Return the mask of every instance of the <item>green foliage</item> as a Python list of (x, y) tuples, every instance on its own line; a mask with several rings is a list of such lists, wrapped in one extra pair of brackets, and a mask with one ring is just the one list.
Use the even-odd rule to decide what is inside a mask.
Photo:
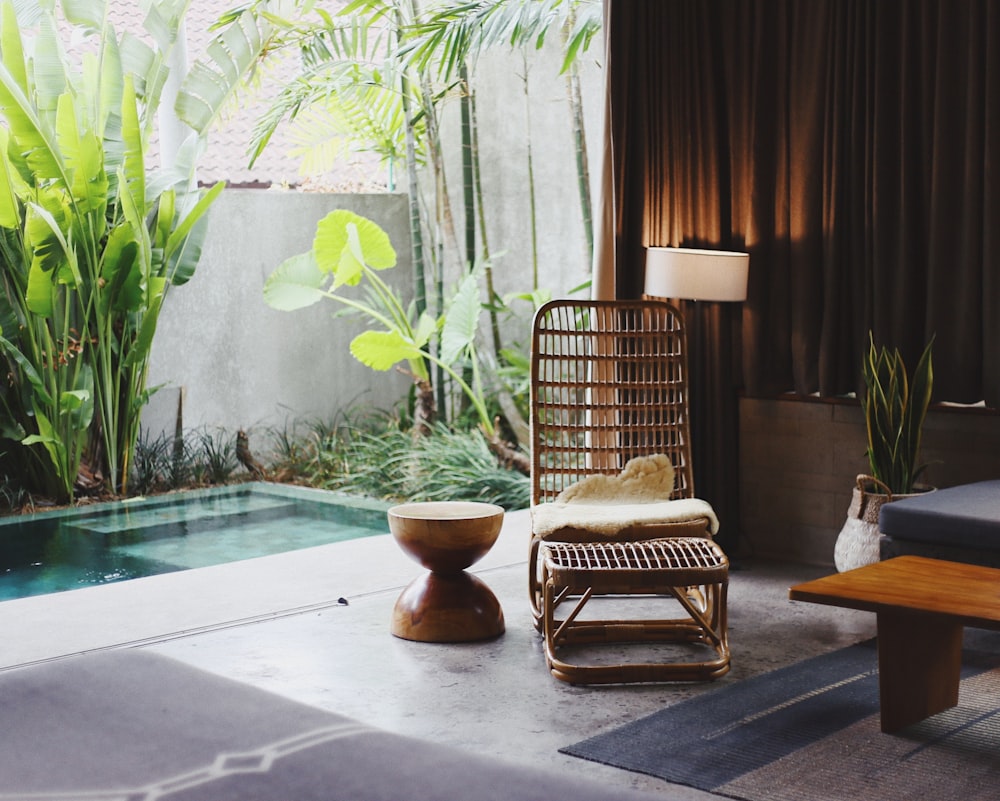
[[(203, 195), (191, 187), (193, 143), (184, 148), (174, 167), (157, 175), (147, 174), (146, 156), (166, 74), (165, 62), (187, 3), (150, 1), (146, 24), (155, 44), (150, 46), (131, 36), (118, 37), (108, 21), (105, 0), (64, 0), (68, 25), (57, 26), (52, 2), (0, 4), (0, 120), (0, 350), (9, 380), (0, 393), (0, 434), (16, 443), (17, 458), (31, 488), (64, 503), (71, 499), (82, 459), (103, 476), (110, 492), (125, 492), (141, 409), (147, 399), (147, 365), (158, 317), (169, 288), (189, 280), (199, 260), (208, 207), (223, 188), (221, 183)], [(77, 64), (71, 60), (58, 35), (67, 26), (73, 39), (95, 43)]]
[(225, 484), (233, 481), (239, 467), (234, 446), (236, 435), (221, 428), (190, 430), (179, 438), (165, 431), (154, 438), (143, 434), (138, 438), (132, 468), (131, 485), (134, 493), (147, 494), (207, 485)]
[[(16, 512), (31, 507), (32, 500), (23, 483), (7, 473), (0, 473), (0, 512)], [(5, 454), (0, 454), (0, 464), (3, 464)]]
[(311, 471), (305, 481), (312, 486), (361, 494), (388, 501), (471, 500), (495, 503), (507, 509), (527, 508), (529, 496), (528, 477), (499, 466), (481, 431), (475, 428), (465, 431), (453, 431), (442, 425), (436, 426), (428, 436), (414, 438), (413, 432), (400, 428), (397, 421), (386, 419), (379, 425), (372, 426), (372, 419), (357, 427), (350, 423), (337, 428), (335, 436), (316, 439)]
[(454, 431), (439, 426), (430, 436), (423, 438), (416, 444), (407, 470), (406, 497), (415, 501), (467, 500), (493, 503), (510, 510), (527, 508), (530, 494), (529, 478), (523, 474), (500, 466), (480, 430)]
[[(494, 431), (492, 419), (486, 409), (475, 351), (475, 339), (482, 307), (479, 298), (478, 275), (474, 272), (464, 277), (457, 288), (444, 315), (436, 319), (426, 312), (417, 316), (414, 307), (405, 308), (397, 292), (382, 279), (378, 272), (395, 267), (395, 253), (384, 230), (372, 221), (346, 210), (335, 210), (319, 221), (312, 251), (287, 259), (267, 279), (264, 289), (264, 300), (274, 308), (289, 311), (308, 306), (326, 298), (359, 313), (376, 326), (357, 335), (350, 343), (350, 351), (357, 360), (374, 370), (385, 371), (404, 361), (418, 385), (429, 382), (428, 363), (436, 364), (461, 388), (477, 413), (483, 430), (490, 435)], [(471, 385), (454, 367), (463, 364), (471, 365)], [(361, 286), (368, 291), (366, 296), (344, 293), (348, 289)], [(437, 335), (438, 347), (432, 347), (432, 340)]]
[(201, 458), (195, 462), (194, 476), (197, 483), (217, 485), (228, 483), (238, 466), (234, 444), (234, 436), (222, 428), (213, 430), (199, 432), (198, 437)]
[(893, 494), (906, 494), (912, 492), (914, 484), (926, 465), (917, 465), (920, 449), (922, 429), (931, 397), (933, 381), (932, 352), (933, 338), (925, 348), (912, 375), (908, 376), (904, 361), (898, 349), (891, 352), (885, 347), (877, 349), (870, 333), (869, 351), (863, 363), (863, 376), (867, 392), (862, 405), (865, 417), (868, 441), (867, 454), (872, 475), (887, 486)]
[(407, 51), (414, 62), (424, 68), (435, 65), (440, 76), (446, 79), (458, 73), (461, 65), (477, 58), (486, 49), (499, 43), (515, 47), (526, 45), (541, 50), (550, 31), (554, 29), (563, 29), (565, 42), (562, 72), (567, 72), (582, 52), (586, 51), (602, 24), (602, 4), (596, 0), (454, 0), (437, 6), (427, 18), (413, 26), (412, 34), (413, 40)]
[[(492, 46), (541, 48), (552, 31), (559, 31), (564, 55), (562, 70), (569, 81), (583, 225), (590, 251), (593, 244), (586, 151), (575, 63), (601, 28), (603, 7), (600, 0), (451, 0), (424, 4), (403, 0), (352, 0), (334, 15), (310, 0), (252, 0), (219, 21), (223, 28), (250, 13), (270, 31), (263, 53), (270, 57), (294, 51), (303, 65), (296, 79), (282, 82), (276, 100), (256, 125), (251, 144), (251, 163), (261, 154), (280, 124), (291, 123), (291, 136), (302, 145), (297, 150), (313, 169), (326, 169), (344, 147), (376, 153), (391, 164), (405, 163), (410, 207), (415, 303), (418, 315), (429, 305), (435, 315), (442, 313), (443, 276), (452, 269), (468, 269), (480, 262), (490, 309), (494, 357), (503, 347), (493, 302), (494, 291), (479, 166), (479, 151), (474, 109), (473, 68), (479, 55)], [(459, 249), (447, 180), (440, 122), (444, 103), (457, 98), (462, 105), (463, 213), (466, 225), (465, 248)], [(399, 339), (382, 335), (368, 337), (372, 348), (398, 348)], [(444, 390), (438, 379), (438, 404), (443, 406)], [(477, 217), (481, 231), (477, 246), (474, 228)], [(532, 230), (537, 228), (535, 210), (531, 205)]]
[(133, 473), (131, 483), (132, 490), (140, 495), (144, 495), (160, 490), (172, 488), (167, 481), (174, 451), (174, 438), (165, 433), (152, 439), (141, 431), (136, 444), (132, 466)]

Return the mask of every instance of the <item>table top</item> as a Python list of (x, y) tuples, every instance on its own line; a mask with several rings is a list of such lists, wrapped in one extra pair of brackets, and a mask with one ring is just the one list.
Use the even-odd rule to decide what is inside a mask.
[(1000, 629), (1000, 569), (914, 556), (901, 556), (794, 586), (789, 589), (789, 599), (877, 612), (918, 612), (943, 615), (977, 628)]

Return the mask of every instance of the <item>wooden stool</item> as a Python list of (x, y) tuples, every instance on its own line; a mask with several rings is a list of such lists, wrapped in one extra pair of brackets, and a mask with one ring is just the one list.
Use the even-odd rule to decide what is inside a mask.
[[(713, 680), (728, 672), (730, 665), (726, 616), (729, 559), (715, 542), (706, 538), (685, 537), (637, 542), (575, 543), (545, 543), (542, 565), (544, 646), (547, 664), (556, 678), (575, 684), (600, 684), (640, 682)], [(616, 643), (686, 643), (706, 646), (712, 650), (712, 658), (696, 662), (660, 662), (611, 665), (574, 664), (556, 655), (565, 646)], [(687, 614), (677, 619), (578, 620), (581, 610), (595, 596), (664, 596), (675, 599)], [(556, 619), (556, 610), (564, 601), (576, 599), (576, 605), (563, 620)]]
[(403, 551), (422, 564), (429, 572), (415, 579), (399, 596), (393, 610), (391, 634), (404, 639), (425, 642), (452, 643), (491, 639), (504, 634), (505, 624), (502, 609), (495, 595), (483, 581), (465, 570), (485, 555), (493, 545), (500, 532), (504, 516), (503, 507), (477, 502), (439, 502), (414, 502), (393, 506), (387, 513), (391, 532)]

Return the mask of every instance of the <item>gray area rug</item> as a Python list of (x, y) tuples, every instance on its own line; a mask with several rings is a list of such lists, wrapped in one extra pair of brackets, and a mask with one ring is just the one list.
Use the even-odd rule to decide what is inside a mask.
[(1000, 654), (966, 650), (959, 706), (895, 734), (882, 734), (879, 723), (877, 661), (874, 643), (863, 643), (708, 692), (612, 731), (563, 749), (565, 753), (726, 796), (751, 801), (834, 801), (863, 798), (885, 801), (948, 801), (995, 800), (1000, 798)]
[(4, 801), (358, 801), (549, 801), (560, 798), (582, 801), (663, 801), (664, 796), (632, 793), (546, 771), (529, 769), (379, 730), (335, 714), (317, 709), (143, 651), (117, 651), (78, 657), (0, 673), (0, 798)]

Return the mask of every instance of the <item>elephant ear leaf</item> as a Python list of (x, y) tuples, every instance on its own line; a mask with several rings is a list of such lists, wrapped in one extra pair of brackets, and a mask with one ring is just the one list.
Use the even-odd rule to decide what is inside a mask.
[(438, 329), (438, 321), (426, 311), (421, 314), (416, 328), (413, 333), (414, 343), (419, 347), (423, 348)]
[(377, 270), (393, 267), (396, 263), (396, 254), (386, 232), (374, 222), (347, 210), (340, 209), (330, 213), (318, 223), (313, 245), (316, 261), (321, 270), (335, 274), (338, 284), (356, 284), (360, 278), (361, 265), (365, 264)]
[(456, 294), (453, 299), (446, 317), (441, 338), (441, 360), (449, 364), (455, 362), (474, 341), (478, 329), (481, 307), (479, 292), (478, 275), (474, 272), (468, 274), (462, 281)]
[(377, 371), (388, 371), (399, 362), (420, 359), (423, 354), (415, 345), (396, 331), (365, 331), (354, 338), (350, 345), (351, 354), (361, 363)]
[(265, 301), (273, 308), (283, 311), (291, 311), (314, 304), (326, 296), (323, 287), (328, 277), (318, 269), (311, 252), (287, 259), (267, 278), (263, 291)]

